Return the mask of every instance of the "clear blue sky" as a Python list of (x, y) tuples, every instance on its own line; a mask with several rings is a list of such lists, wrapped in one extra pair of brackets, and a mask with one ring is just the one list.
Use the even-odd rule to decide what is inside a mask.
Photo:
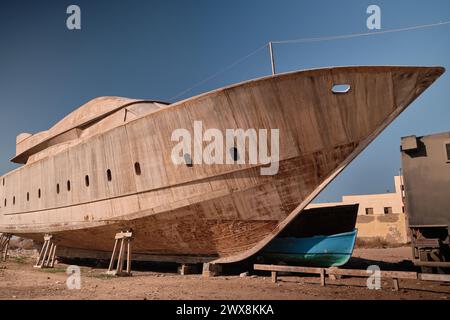
[[(382, 10), (382, 29), (388, 29), (450, 20), (450, 0), (422, 1), (400, 0), (392, 1), (358, 0), (338, 1), (188, 0), (130, 1), (98, 0), (44, 1), (21, 1), (0, 2), (0, 174), (15, 168), (9, 161), (15, 150), (15, 138), (18, 133), (44, 131), (75, 108), (96, 96), (109, 95), (166, 100), (238, 59), (271, 40), (279, 40), (366, 32), (366, 8), (371, 4), (378, 4)], [(275, 49), (278, 72), (317, 67), (347, 65), (440, 65), (450, 69), (450, 25), (438, 28), (338, 41), (302, 44), (277, 45)], [(400, 166), (399, 142), (401, 136), (412, 134), (420, 135), (450, 130), (450, 73), (447, 73), (403, 114), (320, 195), (319, 199), (325, 201), (337, 200), (342, 194), (375, 193), (393, 189), (393, 178)], [(269, 74), (270, 66), (267, 51), (262, 50), (243, 63), (187, 94), (182, 98), (228, 84)], [(66, 7), (71, 4), (80, 5), (82, 13), (82, 31), (69, 31), (66, 27)]]

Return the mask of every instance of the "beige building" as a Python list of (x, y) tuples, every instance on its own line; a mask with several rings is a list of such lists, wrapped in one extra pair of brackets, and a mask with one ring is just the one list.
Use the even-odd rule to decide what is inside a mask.
[(314, 203), (309, 205), (308, 208), (313, 208), (338, 205), (359, 204), (358, 218), (357, 220), (358, 238), (363, 239), (372, 239), (379, 238), (390, 243), (407, 243), (408, 239), (406, 217), (402, 196), (403, 190), (402, 177), (394, 176), (395, 186), (395, 192), (390, 193), (363, 195), (349, 195), (343, 196), (341, 202), (325, 203)]

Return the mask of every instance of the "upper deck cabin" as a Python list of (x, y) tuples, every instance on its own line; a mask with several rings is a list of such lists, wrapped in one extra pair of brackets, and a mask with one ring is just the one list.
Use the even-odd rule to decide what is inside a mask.
[(16, 153), (14, 157), (11, 161), (20, 164), (28, 164), (61, 151), (88, 138), (116, 127), (168, 105), (167, 103), (157, 101), (137, 100), (119, 97), (99, 97), (88, 102), (77, 109), (68, 115), (48, 130), (34, 134), (22, 133), (17, 136), (16, 143)]

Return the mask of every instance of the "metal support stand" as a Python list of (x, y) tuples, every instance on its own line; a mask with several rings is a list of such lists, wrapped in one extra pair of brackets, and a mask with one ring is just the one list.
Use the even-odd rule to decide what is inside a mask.
[(54, 235), (46, 234), (44, 237), (44, 243), (42, 247), (39, 255), (35, 265), (34, 267), (37, 268), (53, 268), (55, 263), (55, 258), (57, 246), (55, 242), (53, 240), (52, 242), (53, 236)]
[(0, 259), (4, 261), (6, 261), (9, 247), (9, 243), (12, 236), (11, 234), (5, 233), (1, 233), (0, 236)]
[[(111, 274), (117, 276), (131, 276), (131, 242), (133, 239), (132, 237), (133, 235), (131, 230), (127, 231), (124, 231), (116, 234), (114, 247), (109, 266), (107, 274)], [(123, 270), (125, 255), (126, 257), (126, 271)], [(117, 254), (117, 265), (114, 271), (114, 263), (116, 259)]]

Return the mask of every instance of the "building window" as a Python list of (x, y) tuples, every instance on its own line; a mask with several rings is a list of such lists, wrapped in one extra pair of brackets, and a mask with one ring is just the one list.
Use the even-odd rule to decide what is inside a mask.
[(365, 211), (366, 215), (373, 215), (373, 208), (366, 208)]
[(29, 197), (30, 199), (29, 195), (29, 192), (27, 192), (27, 202), (29, 202)]
[(13, 196), (13, 205), (15, 205), (16, 201), (15, 196)]
[(384, 214), (392, 214), (393, 212), (392, 211), (392, 207), (384, 207)]
[(6, 208), (7, 204), (7, 199), (5, 197), (4, 201), (4, 205)]
[(3, 186), (5, 186), (5, 178), (3, 178), (2, 181)]
[(57, 184), (57, 188), (56, 189), (58, 195), (60, 192), (60, 186), (61, 185)]
[(89, 187), (90, 184), (89, 175), (86, 175), (85, 178), (85, 183), (86, 187)]
[(39, 189), (38, 192), (38, 197), (40, 200), (41, 196), (41, 189)]
[(450, 162), (450, 143), (448, 143), (445, 145), (447, 160), (447, 162)]
[(108, 169), (107, 172), (107, 179), (108, 181), (112, 181), (112, 174), (110, 169)]
[(67, 182), (67, 191), (69, 191), (70, 193), (71, 189), (71, 183), (69, 179)]
[(141, 169), (139, 161), (138, 163), (137, 161), (134, 165), (134, 167), (136, 175), (141, 175)]
[(406, 207), (402, 206), (402, 213), (405, 213), (405, 208)]

